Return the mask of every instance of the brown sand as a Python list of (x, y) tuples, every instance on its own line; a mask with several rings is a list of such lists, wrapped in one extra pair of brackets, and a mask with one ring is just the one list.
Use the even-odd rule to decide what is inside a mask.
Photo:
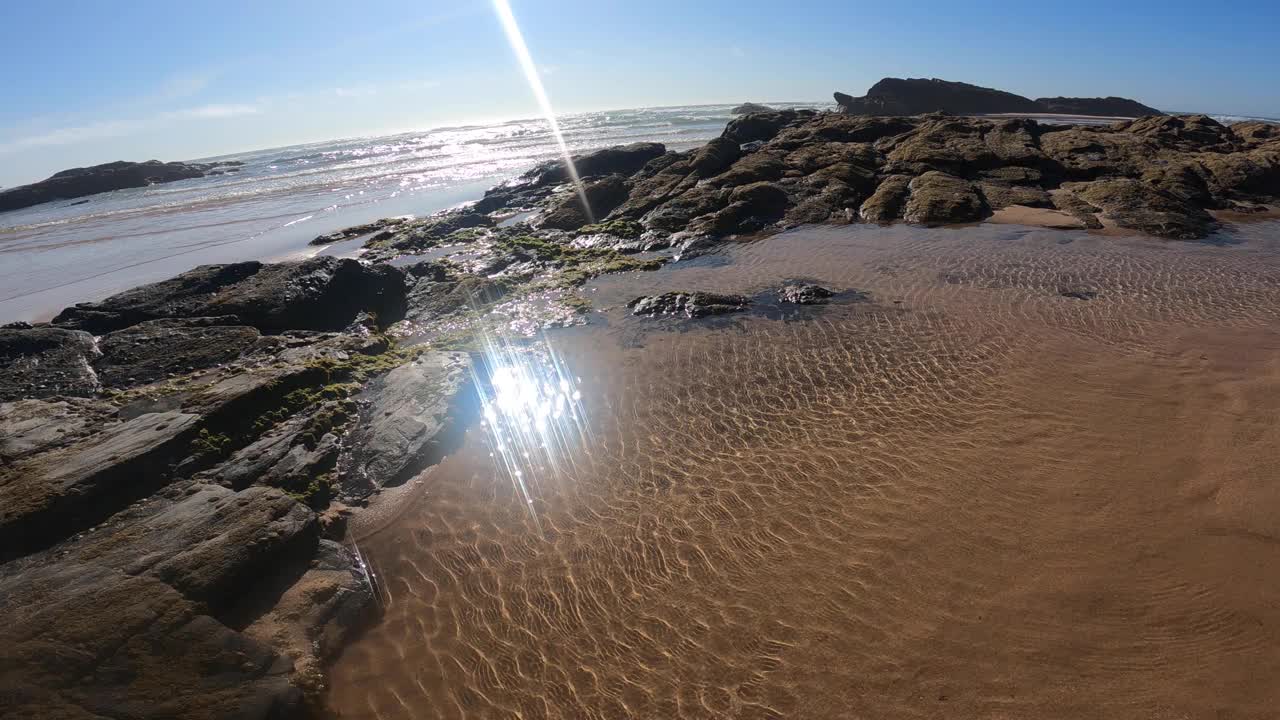
[(1063, 211), (1045, 208), (1037, 208), (1019, 205), (1012, 205), (995, 211), (988, 221), (993, 223), (1040, 227), (1052, 229), (1082, 229), (1086, 226), (1081, 220)]
[[(1280, 229), (1254, 224), (1245, 244), (1223, 248), (991, 226), (926, 231), (905, 227), (804, 230), (736, 248), (728, 267), (705, 261), (598, 282), (597, 302), (608, 307), (653, 286), (753, 292), (789, 276), (872, 291), (876, 303), (838, 304), (787, 321), (756, 317), (674, 334), (610, 311), (610, 325), (552, 335), (566, 365), (579, 376), (589, 434), (523, 466), (531, 506), (489, 457), (492, 427), (474, 430), (464, 450), (435, 469), (399, 518), (362, 540), (386, 588), (386, 619), (342, 656), (333, 671), (331, 704), (345, 718), (1272, 718), (1280, 704), (1280, 340)], [(1063, 289), (1097, 291), (1093, 301), (1062, 297)]]

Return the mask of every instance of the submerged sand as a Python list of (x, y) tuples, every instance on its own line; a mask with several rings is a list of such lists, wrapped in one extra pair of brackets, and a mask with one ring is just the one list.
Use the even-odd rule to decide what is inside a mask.
[[(862, 226), (799, 230), (650, 273), (601, 279), (591, 287), (607, 321), (547, 336), (581, 398), (576, 421), (556, 420), (547, 451), (495, 437), (501, 421), (473, 429), (464, 448), (421, 480), (400, 512), (359, 539), (381, 578), (386, 617), (337, 660), (330, 701), (342, 718), (1153, 718), (1269, 718), (1280, 705), (1280, 369), (1280, 224), (1248, 225), (1225, 247), (991, 225), (952, 229)], [(658, 288), (758, 292), (789, 277), (871, 292), (872, 299), (698, 324), (658, 323), (626, 317), (623, 301)]]

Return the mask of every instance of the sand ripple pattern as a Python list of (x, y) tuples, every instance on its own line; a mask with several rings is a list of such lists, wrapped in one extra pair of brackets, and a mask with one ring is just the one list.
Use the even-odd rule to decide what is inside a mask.
[[(1271, 488), (1280, 406), (1277, 263), (1266, 231), (1237, 247), (1209, 247), (1074, 235), (982, 226), (949, 231), (867, 228), (806, 230), (735, 248), (728, 259), (599, 283), (602, 305), (655, 286), (750, 292), (792, 276), (871, 291), (876, 302), (834, 305), (787, 321), (751, 317), (672, 333), (609, 311), (610, 326), (562, 331), (549, 340), (578, 376), (592, 436), (554, 468), (529, 461), (531, 506), (494, 464), (483, 427), (427, 478), (421, 493), (395, 521), (362, 539), (386, 587), (386, 618), (339, 658), (330, 702), (342, 718), (600, 718), (1269, 717), (1280, 704), (1280, 494)], [(1099, 294), (1093, 301), (1062, 297), (1062, 287), (1088, 284)]]

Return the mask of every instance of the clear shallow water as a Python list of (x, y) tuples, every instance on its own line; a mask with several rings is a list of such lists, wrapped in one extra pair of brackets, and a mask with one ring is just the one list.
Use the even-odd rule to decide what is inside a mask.
[[(313, 236), (393, 215), (424, 215), (477, 198), (487, 188), (557, 154), (545, 121), (524, 120), (490, 125), (447, 128), (389, 136), (351, 139), (273, 149), (212, 158), (245, 162), (240, 172), (47, 204), (0, 215), (0, 322), (46, 319), (70, 304), (99, 298), (147, 282), (163, 279), (203, 263), (280, 259), (293, 255), (324, 252), (306, 245)], [(629, 142), (656, 141), (678, 151), (696, 146), (719, 134), (730, 117), (731, 104), (625, 110), (569, 115), (560, 119), (567, 144), (574, 153)]]
[[(331, 673), (331, 705), (340, 718), (720, 718), (1265, 718), (1280, 704), (1280, 576), (1275, 571), (1280, 508), (1274, 473), (1280, 435), (1280, 222), (1241, 224), (1216, 246), (995, 225), (930, 230), (902, 225), (803, 228), (651, 272), (600, 277), (585, 287), (602, 313), (588, 326), (548, 332), (523, 358), (505, 348), (485, 359), (500, 372), (485, 415), (459, 451), (406, 487), (384, 515), (362, 514), (354, 531), (380, 579), (385, 616), (341, 655)], [(755, 294), (791, 277), (870, 293), (871, 300), (795, 311), (787, 318), (744, 315), (700, 324), (631, 318), (624, 303), (640, 293), (694, 289)], [(1098, 293), (1092, 301), (1062, 296), (1075, 288)]]

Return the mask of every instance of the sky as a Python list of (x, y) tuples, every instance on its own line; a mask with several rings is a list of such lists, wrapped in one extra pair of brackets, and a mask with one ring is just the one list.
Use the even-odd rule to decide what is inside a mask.
[[(65, 168), (118, 160), (187, 160), (299, 143), (537, 116), (539, 111), (488, 0), (304, 0), (69, 0), (36, 3), (0, 1), (0, 187), (32, 182)], [(556, 112), (707, 103), (828, 100), (835, 89), (859, 96), (880, 77), (940, 77), (1004, 89), (1031, 97), (1124, 95), (1165, 110), (1280, 117), (1280, 3), (1270, 0), (1225, 3), (1074, 0), (1070, 2), (984, 3), (791, 0), (787, 3), (709, 0), (510, 0)]]

